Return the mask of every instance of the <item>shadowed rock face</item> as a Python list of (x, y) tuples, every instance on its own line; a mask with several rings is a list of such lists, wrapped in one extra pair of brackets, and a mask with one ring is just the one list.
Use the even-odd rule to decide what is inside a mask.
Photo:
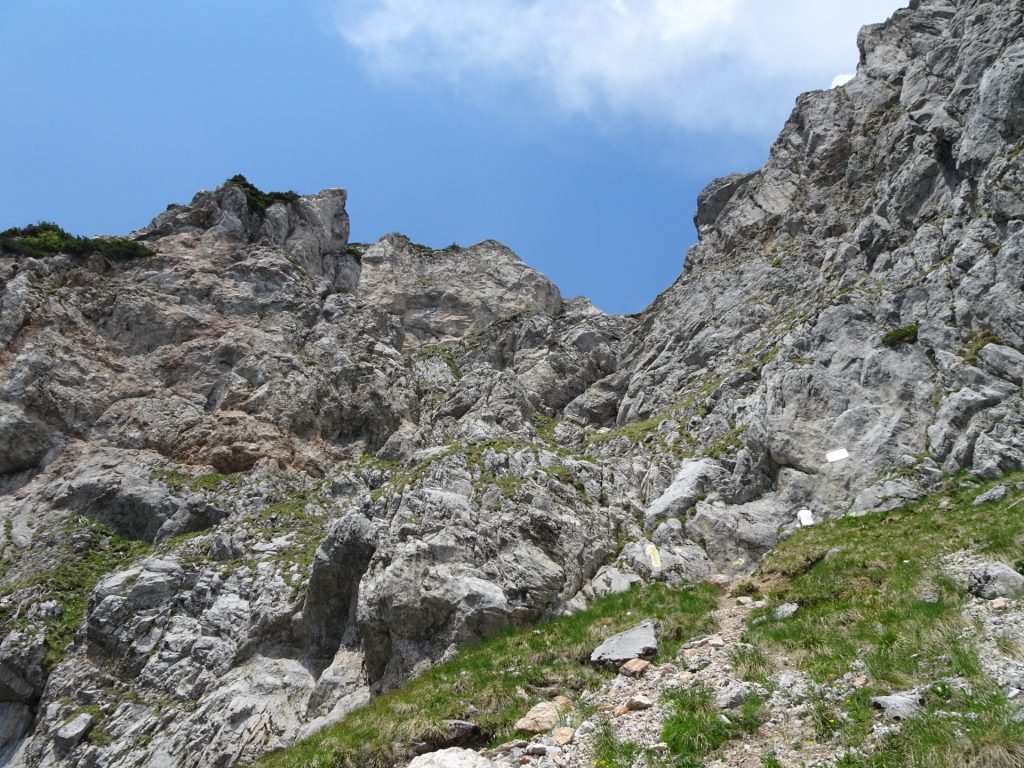
[[(1021, 2), (922, 1), (861, 33), (859, 74), (845, 87), (802, 95), (763, 169), (714, 181), (700, 196), (695, 220), (700, 237), (679, 279), (640, 316), (607, 316), (584, 299), (562, 300), (556, 287), (495, 241), (434, 251), (392, 234), (373, 244), (349, 244), (344, 190), (330, 190), (253, 208), (240, 184), (231, 182), (168, 210), (134, 235), (157, 253), (139, 261), (0, 255), (0, 757), (14, 765), (234, 765), (314, 731), (464, 645), (641, 582), (747, 572), (806, 507), (819, 519), (901, 505), (962, 468), (990, 477), (1024, 462), (1022, 431), (1024, 235), (1024, 7)], [(92, 729), (74, 744), (58, 732), (88, 705)], [(851, 457), (830, 465), (824, 453), (842, 446)]]

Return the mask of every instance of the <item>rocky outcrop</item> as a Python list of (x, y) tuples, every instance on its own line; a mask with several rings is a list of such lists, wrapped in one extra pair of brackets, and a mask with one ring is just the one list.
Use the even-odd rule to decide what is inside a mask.
[[(32, 258), (0, 252), (0, 760), (16, 765), (235, 765), (307, 735), (465, 645), (647, 581), (677, 581), (746, 573), (808, 508), (817, 520), (903, 505), (962, 469), (990, 477), (1024, 463), (1024, 331), (1017, 308), (1024, 304), (1023, 9), (1020, 2), (923, 0), (861, 33), (859, 74), (844, 87), (802, 95), (762, 170), (714, 181), (698, 198), (698, 237), (679, 279), (640, 316), (608, 317), (584, 299), (563, 300), (555, 286), (495, 241), (435, 250), (390, 234), (374, 244), (349, 244), (344, 191), (266, 196), (237, 178), (168, 210), (135, 234), (155, 255), (113, 262), (96, 255)], [(849, 458), (829, 463), (825, 454), (840, 447)]]

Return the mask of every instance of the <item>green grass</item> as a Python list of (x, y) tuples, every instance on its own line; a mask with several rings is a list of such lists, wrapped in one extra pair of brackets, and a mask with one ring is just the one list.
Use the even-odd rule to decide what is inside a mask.
[[(961, 588), (941, 572), (941, 556), (964, 549), (1012, 562), (1024, 551), (1024, 518), (1019, 509), (1024, 494), (1015, 486), (1024, 476), (1018, 471), (998, 481), (983, 482), (965, 477), (951, 478), (946, 491), (894, 511), (832, 521), (796, 531), (765, 558), (755, 576), (769, 586), (769, 607), (754, 612), (746, 637), (763, 652), (784, 653), (819, 682), (833, 681), (862, 661), (869, 684), (839, 704), (818, 703), (811, 717), (818, 739), (858, 747), (868, 735), (876, 716), (870, 705), (870, 696), (916, 686), (928, 691), (925, 712), (888, 738), (870, 757), (848, 757), (837, 765), (843, 768), (870, 768), (975, 766), (979, 768), (1024, 768), (1024, 724), (1012, 723), (1007, 702), (985, 676), (961, 609), (968, 598)], [(1013, 489), (1003, 500), (977, 508), (972, 499), (998, 482)], [(771, 607), (781, 602), (796, 602), (801, 609), (790, 619), (773, 620)], [(1012, 651), (1014, 647), (997, 637), (1001, 650)]]
[(737, 709), (723, 713), (714, 705), (714, 692), (705, 684), (687, 688), (671, 689), (664, 695), (667, 712), (661, 737), (673, 755), (673, 765), (679, 768), (703, 768), (703, 759), (712, 753), (728, 741), (755, 732), (765, 719), (763, 700), (754, 694), (749, 695)]
[(1000, 339), (996, 336), (986, 331), (977, 331), (971, 333), (964, 342), (961, 354), (965, 362), (972, 365), (976, 363), (980, 351), (987, 345), (991, 343), (1000, 343)]
[[(754, 613), (764, 621), (750, 626), (749, 634), (753, 641), (776, 645), (795, 656), (815, 679), (822, 682), (845, 673), (854, 659), (863, 657), (870, 679), (892, 687), (927, 680), (950, 653), (962, 624), (961, 606), (966, 596), (953, 582), (939, 574), (938, 559), (943, 553), (972, 548), (994, 556), (1014, 556), (1024, 545), (1024, 515), (1010, 506), (1022, 495), (1017, 490), (995, 504), (975, 509), (970, 500), (994, 482), (973, 487), (959, 487), (891, 512), (842, 519), (799, 530), (765, 557), (757, 575), (764, 581), (779, 581), (770, 596), (771, 605)], [(771, 618), (772, 605), (782, 602), (796, 602), (801, 608), (791, 619), (777, 621)], [(1024, 473), (1017, 473), (1006, 481), (1011, 487)], [(826, 558), (826, 553), (835, 547), (841, 551)]]
[(1017, 660), (1024, 660), (1024, 644), (1015, 636), (1006, 632), (1004, 632), (996, 637), (995, 645), (1000, 653), (1009, 658)]
[(885, 333), (882, 338), (882, 342), (886, 347), (895, 348), (903, 344), (916, 343), (918, 339), (919, 324), (915, 322), (911, 324), (895, 328)]
[(159, 481), (171, 488), (180, 489), (188, 489), (194, 491), (208, 491), (215, 490), (223, 484), (238, 485), (241, 481), (241, 474), (225, 474), (217, 472), (206, 473), (201, 475), (194, 475), (174, 469), (158, 469), (151, 472), (151, 478)]
[(544, 442), (551, 445), (556, 445), (555, 434), (555, 430), (560, 422), (558, 419), (539, 413), (535, 413), (533, 417), (533, 422), (539, 439)]
[(263, 214), (270, 205), (279, 202), (290, 203), (298, 199), (299, 195), (293, 191), (282, 192), (278, 191), (270, 192), (264, 192), (248, 181), (244, 175), (238, 174), (229, 179), (228, 182), (239, 186), (245, 194), (248, 207), (255, 212)]
[(127, 260), (155, 255), (151, 249), (133, 240), (106, 237), (90, 238), (71, 235), (53, 222), (42, 222), (20, 228), (11, 228), (0, 232), (0, 250), (23, 256), (43, 258), (62, 253), (75, 256), (84, 256), (94, 253), (98, 253), (112, 260)]
[(632, 768), (633, 764), (641, 754), (641, 750), (635, 742), (629, 741), (621, 741), (616, 738), (609, 722), (605, 720), (595, 732), (593, 739), (593, 768)]
[(655, 432), (659, 424), (666, 418), (670, 418), (670, 414), (666, 411), (647, 419), (629, 423), (603, 433), (599, 433), (588, 436), (587, 442), (591, 444), (599, 444), (609, 442), (618, 438), (624, 437), (633, 443), (640, 443), (649, 435)]
[(380, 470), (388, 473), (388, 480), (371, 491), (371, 498), (375, 501), (385, 496), (400, 492), (407, 486), (414, 487), (424, 480), (433, 464), (442, 457), (434, 456), (408, 468), (403, 462), (381, 459), (367, 453), (360, 458), (360, 466), (364, 466), (369, 469)]
[(463, 377), (463, 373), (455, 358), (453, 350), (450, 347), (438, 345), (426, 345), (417, 352), (422, 358), (430, 358), (434, 357), (439, 358), (444, 361), (452, 375), (457, 381)]
[[(608, 636), (636, 625), (647, 616), (662, 621), (661, 656), (670, 659), (684, 641), (711, 629), (711, 614), (719, 598), (717, 590), (707, 585), (675, 588), (659, 584), (596, 600), (584, 611), (550, 620), (533, 627), (512, 630), (461, 651), (453, 660), (432, 668), (403, 687), (379, 696), (365, 707), (350, 714), (341, 723), (289, 749), (266, 758), (259, 764), (271, 768), (332, 768), (362, 766), (383, 768), (408, 757), (406, 744), (441, 732), (443, 719), (468, 718), (479, 724), (487, 741), (502, 741), (515, 735), (513, 725), (541, 696), (521, 696), (532, 687), (554, 687), (568, 696), (596, 686), (612, 673), (595, 669), (586, 662), (592, 649)], [(471, 704), (480, 711), (471, 715)]]
[(887, 737), (873, 753), (865, 757), (847, 756), (836, 762), (837, 768), (1021, 768), (1024, 764), (1024, 723), (1012, 723), (1012, 711), (1006, 699), (990, 690), (982, 693), (956, 695), (952, 700), (934, 699), (928, 703), (924, 714), (904, 722), (901, 730)]
[[(282, 535), (291, 535), (291, 546), (281, 555), (285, 562), (297, 564), (303, 573), (309, 567), (317, 550), (325, 535), (325, 513), (319, 512), (315, 502), (324, 501), (315, 491), (305, 488), (297, 488), (286, 492), (276, 501), (260, 510), (250, 522), (258, 526), (263, 537), (268, 540)], [(312, 511), (307, 508), (312, 504)]]
[(734, 674), (739, 680), (755, 682), (765, 686), (769, 681), (769, 674), (772, 670), (772, 664), (770, 660), (761, 649), (755, 646), (746, 644), (735, 647), (730, 653), (730, 662), (733, 668)]

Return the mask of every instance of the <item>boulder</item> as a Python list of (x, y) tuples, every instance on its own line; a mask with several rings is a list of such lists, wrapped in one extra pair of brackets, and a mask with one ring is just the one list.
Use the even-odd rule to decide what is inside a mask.
[(95, 724), (95, 719), (90, 713), (80, 713), (72, 719), (60, 726), (54, 735), (54, 741), (57, 747), (64, 751), (69, 751), (79, 744), (88, 734)]
[(456, 747), (449, 748), (417, 756), (410, 762), (408, 768), (492, 768), (495, 764), (472, 750)]
[(1001, 500), (1007, 496), (1008, 490), (1006, 486), (1001, 484), (995, 486), (987, 491), (976, 496), (972, 502), (973, 506), (979, 506), (986, 503), (993, 502)]
[(557, 703), (553, 701), (537, 703), (520, 719), (514, 724), (514, 729), (531, 733), (545, 733), (557, 726), (561, 716), (561, 710)]
[(634, 628), (614, 635), (603, 642), (592, 652), (590, 660), (593, 664), (617, 669), (626, 662), (636, 658), (649, 659), (656, 655), (659, 647), (658, 638), (660, 631), (660, 624), (652, 620), (646, 620)]
[(887, 719), (898, 720), (905, 720), (917, 714), (921, 709), (920, 697), (913, 694), (901, 693), (891, 695), (872, 697), (871, 704), (882, 711)]
[(975, 596), (990, 600), (997, 598), (1024, 598), (1024, 576), (1006, 564), (999, 562), (994, 562), (972, 570), (968, 574), (968, 590)]

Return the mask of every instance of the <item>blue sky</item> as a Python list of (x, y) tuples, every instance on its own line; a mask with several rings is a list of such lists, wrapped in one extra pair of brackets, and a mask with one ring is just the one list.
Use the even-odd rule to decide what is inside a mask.
[(697, 193), (712, 177), (759, 166), (799, 92), (824, 87), (856, 67), (856, 30), (904, 4), (895, 0), (594, 0), (294, 0), (288, 3), (232, 0), (141, 3), (136, 0), (4, 0), (0, 5), (0, 102), (6, 106), (0, 124), (0, 228), (49, 219), (78, 234), (121, 234), (145, 224), (171, 202), (181, 202), (241, 171), (261, 188), (313, 192), (326, 187), (347, 188), (353, 241), (370, 241), (395, 230), (434, 247), (497, 238), (555, 281), (565, 296), (586, 295), (607, 312), (638, 312), (677, 277), (686, 248), (694, 239), (692, 216)]

